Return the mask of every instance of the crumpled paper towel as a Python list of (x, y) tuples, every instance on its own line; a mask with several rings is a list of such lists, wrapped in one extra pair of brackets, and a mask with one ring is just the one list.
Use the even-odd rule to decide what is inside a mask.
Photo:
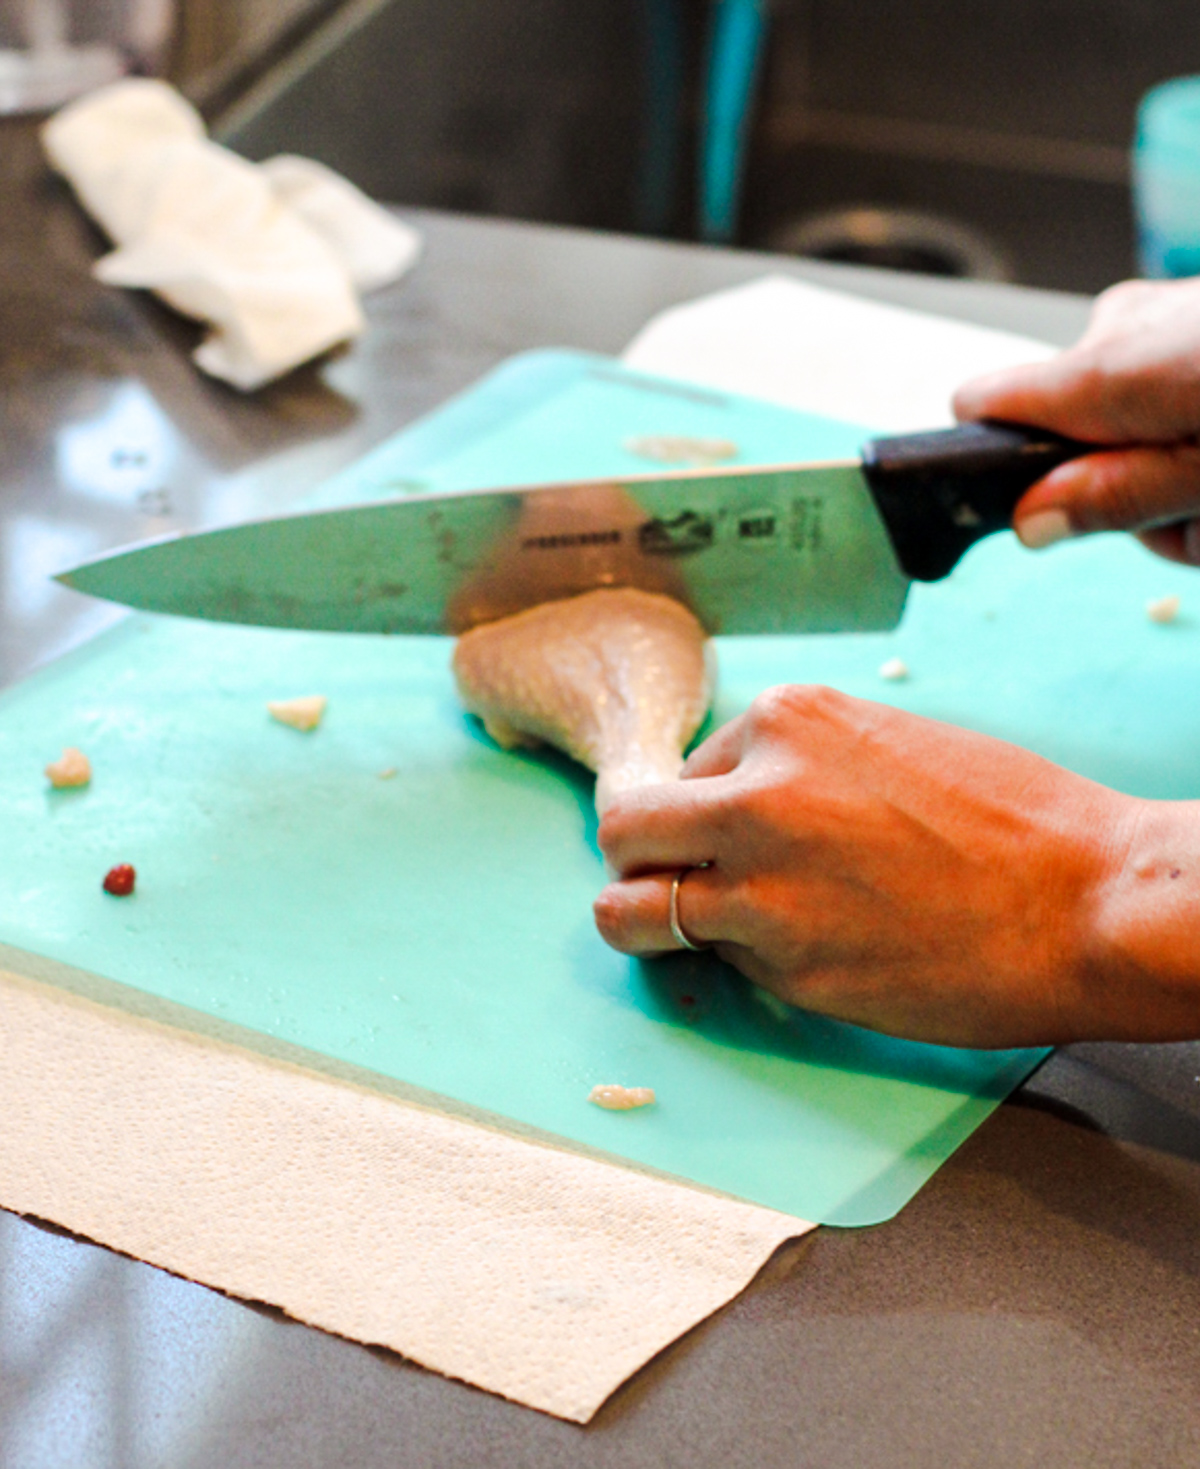
[(335, 250), (358, 292), (366, 294), (399, 278), (414, 264), (420, 253), (420, 237), (414, 229), (400, 223), (335, 171), (316, 161), (293, 155), (279, 155), (260, 164), (276, 194)]
[(365, 1343), (385, 1345), (434, 1370), (563, 1418), (586, 1423), (614, 1390), (658, 1351), (738, 1294), (781, 1243), (814, 1227), (785, 1215), (498, 1130), (211, 1034), (205, 1018), (72, 971), (52, 985), (35, 977), (40, 960), (14, 974), (0, 955), (0, 1065), (4, 1094), (0, 1139), (0, 1206), (53, 1221), (110, 1247), (240, 1297), (269, 1302), (301, 1320)]
[(769, 276), (667, 310), (652, 318), (622, 355), (627, 366), (724, 391), (754, 396), (792, 408), (858, 423), (884, 434), (917, 431), (952, 424), (951, 397), (960, 384), (977, 374), (1053, 356), (1056, 349), (1027, 337), (865, 299), (784, 276)]
[(209, 141), (200, 115), (166, 82), (132, 78), (110, 85), (65, 107), (46, 124), (42, 137), (50, 163), (70, 181), (81, 201), (119, 247), (95, 265), (95, 276), (108, 284), (152, 289), (183, 314), (210, 323), (214, 330), (193, 356), (199, 368), (245, 391), (256, 389), (325, 351), (358, 335), (365, 325), (357, 294), (394, 280), (412, 265), (419, 251), (419, 237), (334, 172), (306, 159), (283, 157), (258, 166)]

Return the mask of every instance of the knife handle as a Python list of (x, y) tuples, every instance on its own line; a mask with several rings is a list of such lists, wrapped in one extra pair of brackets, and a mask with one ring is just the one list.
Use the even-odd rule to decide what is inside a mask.
[(1027, 490), (1056, 466), (1098, 449), (1047, 431), (987, 420), (963, 424), (951, 429), (870, 440), (862, 451), (863, 470), (904, 572), (914, 580), (933, 581), (946, 576), (974, 542), (989, 534), (1011, 527), (1014, 508)]

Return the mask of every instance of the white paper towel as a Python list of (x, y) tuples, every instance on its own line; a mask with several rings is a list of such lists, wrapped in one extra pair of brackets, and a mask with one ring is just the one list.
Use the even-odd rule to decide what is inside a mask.
[(201, 369), (246, 391), (253, 390), (361, 332), (365, 323), (357, 295), (399, 277), (419, 254), (419, 237), (331, 170), (307, 160), (285, 157), (259, 167), (207, 140), (201, 117), (166, 83), (136, 78), (111, 85), (64, 108), (42, 130), (47, 155), (119, 248), (96, 264), (95, 275), (107, 284), (152, 289), (183, 314), (210, 323), (214, 330), (193, 356)]
[(360, 1341), (390, 1347), (425, 1366), (566, 1419), (585, 1423), (617, 1386), (657, 1352), (737, 1294), (781, 1243), (812, 1228), (803, 1221), (579, 1154), (528, 1141), (199, 1032), (189, 1031), (0, 968), (0, 1068), (5, 1102), (0, 1130), (0, 1206), (50, 1220), (130, 1255), (244, 1298), (266, 1301), (307, 1322)]
[(294, 155), (279, 155), (259, 165), (277, 196), (326, 241), (340, 260), (357, 290), (366, 294), (399, 278), (417, 261), (422, 243), (416, 231), (400, 223), (335, 171), (318, 162)]
[(977, 374), (1054, 355), (1055, 349), (1029, 338), (867, 300), (782, 276), (771, 276), (665, 311), (651, 320), (628, 347), (623, 359), (630, 367), (865, 425), (879, 432), (902, 433), (952, 424), (950, 401), (956, 387)]

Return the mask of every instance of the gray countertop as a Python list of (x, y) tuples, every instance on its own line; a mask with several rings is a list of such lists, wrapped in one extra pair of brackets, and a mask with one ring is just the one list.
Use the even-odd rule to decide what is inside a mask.
[[(1059, 1053), (963, 1147), (894, 1222), (864, 1231), (825, 1230), (778, 1255), (743, 1297), (655, 1359), (580, 1430), (102, 1250), (49, 1227), (0, 1212), (0, 1469), (191, 1469), (332, 1469), (639, 1466), (871, 1469), (875, 1466), (1168, 1466), (1200, 1463), (1200, 1045), (1075, 1047)], [(197, 333), (145, 298), (95, 286), (86, 268), (102, 244), (42, 167), (28, 126), (0, 122), (0, 681), (8, 681), (102, 626), (111, 613), (44, 585), (48, 570), (131, 537), (276, 508), (516, 351), (550, 345), (616, 352), (655, 309), (773, 270), (1066, 343), (1083, 325), (1087, 304), (1074, 297), (787, 262), (774, 258), (415, 212), (428, 246), (413, 277), (370, 301), (371, 333), (347, 355), (246, 400), (199, 377), (185, 359)]]

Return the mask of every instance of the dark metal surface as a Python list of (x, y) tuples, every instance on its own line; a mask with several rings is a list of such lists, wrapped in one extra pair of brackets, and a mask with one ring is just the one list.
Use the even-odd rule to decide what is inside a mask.
[[(744, 1296), (650, 1364), (581, 1430), (185, 1282), (12, 1215), (0, 1214), (0, 1469), (344, 1469), (549, 1469), (553, 1466), (677, 1466), (681, 1469), (1065, 1466), (1195, 1466), (1200, 1453), (1200, 1046), (1079, 1047), (1058, 1055), (956, 1155), (895, 1222), (866, 1231), (822, 1230), (810, 1243), (784, 1251)], [(144, 299), (95, 287), (85, 271), (100, 244), (38, 163), (28, 129), (0, 126), (0, 659), (7, 680), (95, 630), (109, 613), (44, 581), (54, 567), (142, 534), (273, 510), (516, 350), (550, 344), (616, 351), (655, 308), (779, 267), (759, 258), (425, 214), (428, 254), (413, 279), (371, 301), (372, 333), (348, 355), (248, 400), (199, 379), (185, 359), (197, 333)], [(1087, 314), (1077, 299), (828, 268), (793, 272), (883, 298), (1068, 341)]]

